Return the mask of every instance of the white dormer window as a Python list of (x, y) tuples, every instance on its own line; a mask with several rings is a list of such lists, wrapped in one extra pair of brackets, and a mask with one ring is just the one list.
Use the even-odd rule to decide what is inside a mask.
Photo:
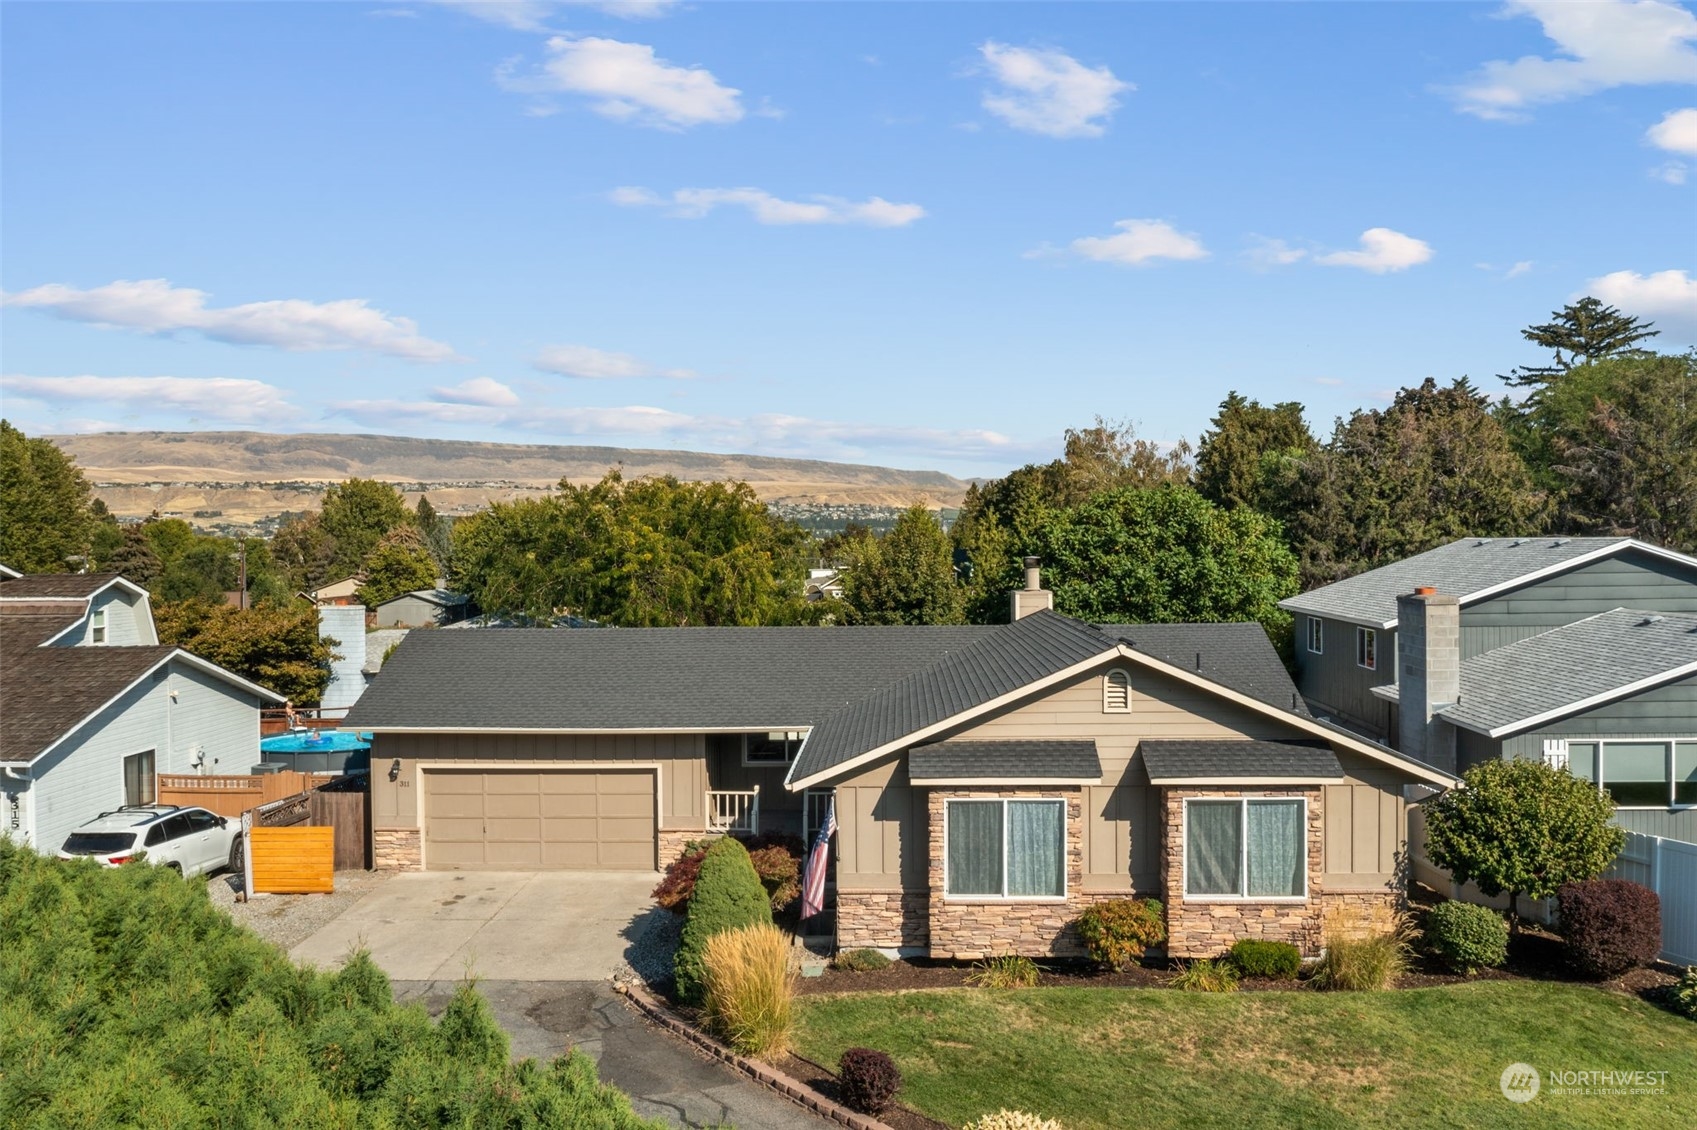
[(1104, 676), (1103, 687), (1103, 713), (1131, 713), (1131, 683), (1129, 674), (1125, 671), (1116, 669), (1109, 672)]
[(90, 640), (92, 644), (101, 645), (107, 642), (108, 629), (107, 624), (107, 611), (104, 607), (93, 613), (91, 617)]

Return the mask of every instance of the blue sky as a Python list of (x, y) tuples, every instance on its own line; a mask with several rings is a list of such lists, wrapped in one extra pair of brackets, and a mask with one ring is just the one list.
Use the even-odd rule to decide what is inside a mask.
[(1538, 358), (1516, 331), (1585, 292), (1657, 321), (1669, 349), (1697, 343), (1697, 14), (1672, 2), (1456, 4), (755, 4), (637, 3), (6, 4), (4, 34), (0, 396), (7, 416), (30, 432), (202, 428), (362, 432), (801, 455), (990, 475), (1057, 451), (1062, 430), (1099, 416), (1136, 421), (1145, 437), (1194, 440), (1227, 391), (1305, 403), (1315, 427), (1429, 376), (1497, 387), (1492, 374)]

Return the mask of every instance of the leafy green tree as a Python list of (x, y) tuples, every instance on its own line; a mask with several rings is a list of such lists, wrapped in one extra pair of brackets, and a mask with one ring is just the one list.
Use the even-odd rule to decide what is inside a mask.
[(101, 498), (91, 499), (90, 508), (91, 529), (89, 550), (91, 567), (103, 571), (108, 571), (103, 563), (123, 545), (126, 532)]
[(1288, 513), (1291, 483), (1300, 470), (1301, 463), (1318, 446), (1304, 419), (1302, 404), (1292, 401), (1265, 406), (1234, 391), (1221, 404), (1211, 431), (1203, 432), (1198, 449), (1195, 485), (1204, 498), (1229, 509), (1248, 507), (1283, 519)]
[(287, 697), (300, 705), (317, 704), (329, 680), (334, 641), (319, 638), (316, 609), (303, 602), (261, 604), (245, 609), (210, 600), (194, 599), (159, 603), (153, 612), (161, 643), (182, 648)]
[(1595, 784), (1532, 759), (1482, 761), (1464, 773), (1464, 787), (1453, 789), (1425, 803), (1428, 859), (1435, 865), (1450, 872), (1457, 883), (1473, 882), (1488, 896), (1510, 894), (1512, 915), (1519, 897), (1538, 899), (1553, 897), (1564, 883), (1596, 878), (1615, 860), (1624, 844), (1624, 832), (1612, 823), (1613, 805)]
[(414, 522), (436, 564), (439, 574), (447, 574), (451, 561), (451, 524), (448, 519), (438, 514), (426, 496), (421, 494), (414, 512)]
[(455, 523), (453, 531), (455, 585), (488, 611), (546, 617), (565, 612), (624, 626), (747, 625), (804, 622), (820, 614), (802, 596), (811, 542), (805, 529), (775, 516), (744, 483), (686, 483), (669, 476), (626, 481), (614, 470), (597, 483), (581, 487), (563, 479), (558, 492), (542, 499), (500, 504)]
[(296, 592), (309, 592), (339, 577), (334, 575), (338, 556), (336, 539), (325, 529), (317, 512), (310, 512), (292, 518), (281, 526), (271, 540), (270, 549), (273, 560), (290, 587)]
[(162, 518), (156, 510), (140, 527), (149, 546), (162, 563), (167, 567), (183, 556), (195, 543), (198, 535), (192, 526), (184, 520), (175, 518)]
[(1416, 554), (1459, 537), (1527, 535), (1542, 531), (1548, 520), (1550, 501), (1534, 482), (1503, 425), (1464, 378), (1442, 388), (1429, 378), (1421, 386), (1400, 390), (1389, 408), (1359, 411), (1339, 422), (1331, 439), (1305, 459), (1294, 485), (1287, 534), (1301, 561), (1303, 588), (1311, 588)]
[(1046, 586), (1054, 592), (1057, 611), (1093, 622), (1212, 622), (1259, 621), (1276, 640), (1288, 635), (1290, 618), (1276, 603), (1297, 592), (1297, 561), (1283, 541), (1277, 523), (1251, 509), (1224, 510), (1187, 487), (1168, 486), (1154, 489), (1122, 488), (1097, 495), (1078, 507), (1055, 512), (1038, 530), (1032, 552), (1042, 558)]
[(841, 530), (832, 532), (819, 540), (816, 553), (823, 567), (843, 568), (858, 557), (868, 544), (876, 541), (876, 534), (870, 526), (850, 519)]
[(391, 484), (374, 480), (353, 478), (327, 488), (320, 510), (320, 525), (335, 541), (334, 568), (344, 576), (355, 573), (381, 538), (390, 531), (413, 520), (400, 491)]
[(0, 420), (0, 562), (25, 573), (51, 573), (71, 571), (73, 558), (85, 558), (91, 554), (94, 519), (91, 509), (91, 488), (75, 463), (47, 439), (28, 437), (5, 420)]
[(404, 526), (391, 531), (380, 540), (366, 559), (362, 571), (366, 579), (358, 591), (359, 601), (369, 608), (410, 592), (433, 587), (437, 578), (436, 563), (426, 546), (424, 538), (416, 528)]
[(844, 602), (849, 608), (851, 622), (866, 624), (956, 624), (964, 622), (964, 591), (955, 578), (952, 543), (934, 515), (921, 504), (903, 511), (892, 529), (882, 537), (862, 543), (844, 575)]
[(154, 595), (164, 601), (200, 600), (216, 602), (223, 599), (225, 593), (236, 591), (239, 585), (239, 571), (233, 543), (221, 538), (197, 537), (165, 565), (154, 586)]
[(1521, 331), (1523, 338), (1553, 352), (1553, 363), (1537, 366), (1520, 366), (1500, 378), (1511, 386), (1522, 387), (1543, 385), (1574, 367), (1617, 355), (1638, 353), (1637, 343), (1659, 335), (1652, 323), (1627, 315), (1593, 297), (1587, 296), (1552, 313), (1552, 322), (1527, 327)]

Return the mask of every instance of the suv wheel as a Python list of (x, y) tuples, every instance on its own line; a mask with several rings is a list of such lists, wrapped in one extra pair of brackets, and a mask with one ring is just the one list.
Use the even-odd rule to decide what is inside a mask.
[(173, 861), (165, 864), (166, 869), (171, 870), (180, 876), (184, 875), (182, 866), (179, 862)]
[(244, 869), (244, 839), (240, 834), (232, 839), (228, 863), (228, 868), (231, 873), (240, 875)]

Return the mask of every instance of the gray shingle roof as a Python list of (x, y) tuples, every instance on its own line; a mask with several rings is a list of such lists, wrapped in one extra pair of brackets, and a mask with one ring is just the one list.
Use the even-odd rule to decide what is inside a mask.
[(1003, 741), (948, 741), (916, 747), (909, 752), (908, 764), (910, 779), (916, 782), (935, 780), (979, 780), (983, 781), (1045, 779), (1098, 781), (1103, 771), (1094, 741), (1032, 740)]
[[(1610, 697), (1637, 683), (1667, 675), (1697, 663), (1697, 616), (1616, 609), (1491, 650), (1462, 662), (1460, 670), (1460, 701), (1439, 711), (1441, 716), (1462, 727), (1495, 736), (1512, 733), (1530, 720), (1564, 713), (1577, 704)], [(1398, 688), (1394, 685), (1373, 690), (1378, 696), (1397, 702)]]
[(1261, 624), (1249, 623), (1199, 623), (1119, 625), (1100, 625), (1100, 631), (1129, 645), (1136, 650), (1223, 685), (1266, 704), (1307, 716), (1308, 710)]
[(362, 728), (652, 730), (802, 728), (881, 687), (995, 633), (994, 627), (894, 627), (485, 629), (411, 632), (352, 709), (344, 724)]
[[(1279, 602), (1287, 610), (1387, 628), (1393, 625), (1397, 617), (1396, 598), (1423, 585), (1435, 586), (1440, 592), (1457, 596), (1465, 604), (1479, 595), (1546, 569), (1558, 569), (1592, 553), (1617, 553), (1632, 548), (1651, 549), (1629, 538), (1588, 537), (1570, 538), (1466, 538)], [(1696, 571), (1697, 560), (1686, 559)]]
[(1159, 784), (1165, 781), (1211, 779), (1226, 783), (1235, 780), (1266, 778), (1312, 779), (1317, 778), (1343, 778), (1343, 770), (1333, 751), (1326, 747), (1283, 742), (1246, 740), (1145, 740), (1138, 745), (1142, 761), (1152, 783)]

